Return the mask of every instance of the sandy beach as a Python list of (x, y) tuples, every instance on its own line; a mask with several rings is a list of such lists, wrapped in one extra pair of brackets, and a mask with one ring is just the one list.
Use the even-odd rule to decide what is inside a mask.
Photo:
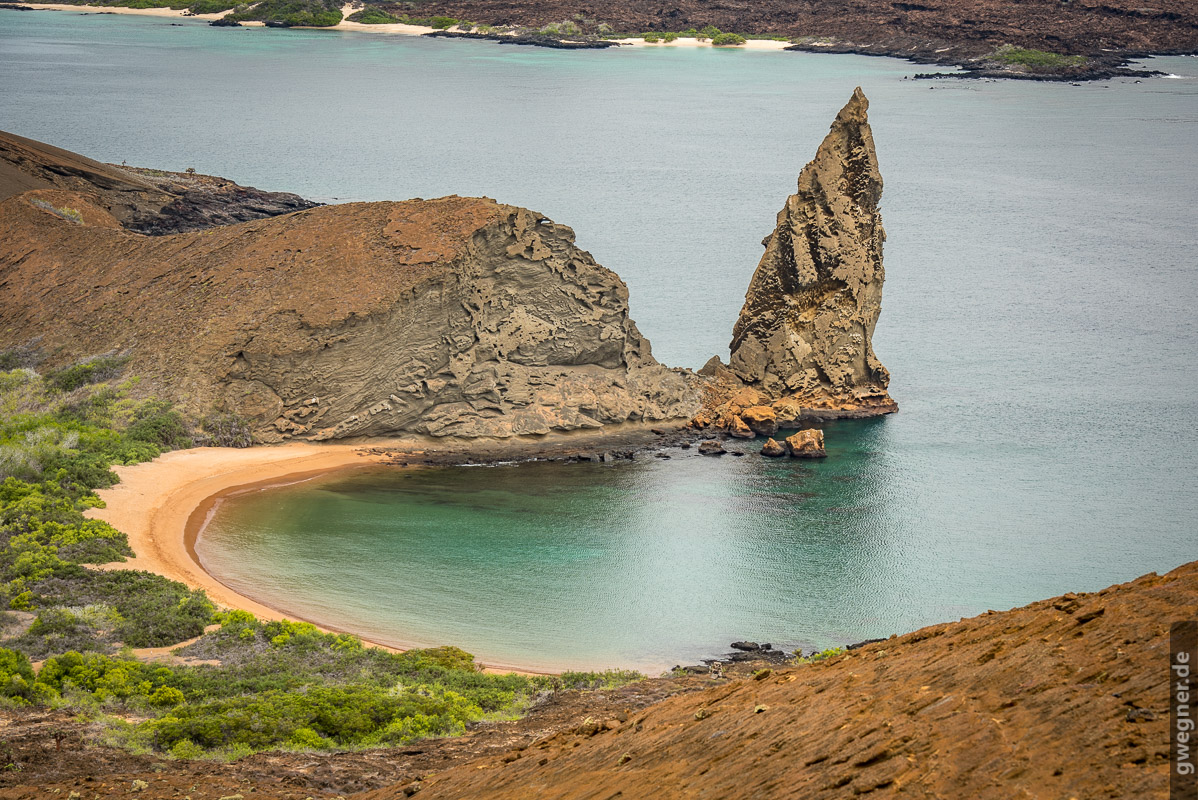
[[(226, 12), (211, 14), (190, 14), (184, 9), (154, 8), (139, 9), (109, 6), (75, 5), (56, 3), (24, 2), (20, 4), (39, 10), (72, 11), (83, 13), (105, 13), (180, 18), (210, 21), (224, 16)], [(343, 20), (335, 26), (314, 29), (373, 33), (377, 34), (422, 35), (433, 32), (434, 28), (400, 23), (388, 24), (365, 24), (347, 21), (347, 17), (356, 10), (351, 4), (347, 4), (342, 7)], [(622, 47), (675, 48), (713, 47), (710, 41), (689, 37), (681, 37), (670, 42), (649, 43), (640, 38), (632, 38), (616, 40)], [(788, 41), (750, 39), (743, 45), (721, 48), (727, 50), (779, 51), (791, 45)], [(263, 27), (261, 22), (250, 21), (240, 23), (244, 27)]]
[(134, 9), (135, 8), (49, 3), (23, 3), (19, 5), (25, 5), (38, 10), (73, 11), (80, 13), (104, 13), (183, 18), (202, 20), (213, 20), (222, 17), (224, 13), (190, 15), (185, 9), (156, 8)]
[(136, 569), (150, 571), (206, 591), (209, 597), (220, 606), (246, 610), (263, 619), (278, 620), (286, 615), (230, 589), (203, 570), (194, 558), (193, 543), (220, 495), (257, 485), (296, 479), (341, 468), (378, 463), (379, 457), (366, 454), (361, 445), (292, 443), (273, 447), (233, 448), (199, 448), (169, 452), (152, 461), (132, 466), (113, 467), (121, 480), (116, 486), (97, 492), (107, 507), (88, 511), (87, 516), (103, 520), (125, 533), (137, 557), (105, 566), (111, 569)]
[[(147, 463), (112, 467), (121, 480), (116, 486), (96, 492), (106, 507), (86, 511), (86, 516), (104, 521), (125, 533), (136, 556), (126, 561), (107, 564), (100, 568), (146, 570), (203, 590), (218, 606), (245, 610), (264, 620), (294, 619), (312, 622), (325, 631), (344, 631), (283, 611), (236, 592), (203, 569), (196, 556), (194, 543), (222, 497), (256, 488), (301, 480), (337, 470), (375, 466), (388, 460), (379, 450), (402, 451), (414, 458), (442, 458), (451, 453), (471, 453), (483, 458), (525, 458), (572, 451), (602, 443), (608, 447), (630, 446), (653, 438), (652, 423), (628, 423), (599, 430), (577, 430), (540, 436), (497, 441), (445, 439), (433, 442), (421, 437), (386, 439), (354, 444), (322, 444), (303, 442), (245, 448), (204, 447), (168, 452)], [(530, 674), (554, 674), (555, 670), (529, 669), (520, 665), (488, 665), (485, 671)], [(366, 644), (397, 652), (403, 649), (363, 639)]]

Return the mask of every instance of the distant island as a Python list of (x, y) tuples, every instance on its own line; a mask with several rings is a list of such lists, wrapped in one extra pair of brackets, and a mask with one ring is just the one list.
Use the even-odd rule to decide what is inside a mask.
[(324, 0), (265, 0), (249, 3), (232, 0), (66, 0), (56, 7), (79, 6), (139, 9), (172, 9), (188, 16), (206, 16), (213, 25), (240, 26), (370, 28), (428, 35), (488, 39), (500, 42), (563, 48), (601, 48), (624, 45), (664, 47), (695, 44), (729, 48), (750, 47), (899, 57), (921, 64), (962, 67), (955, 77), (987, 77), (1044, 80), (1085, 80), (1147, 73), (1127, 68), (1131, 60), (1148, 56), (1198, 54), (1198, 13), (1192, 4), (1173, 2), (1146, 7), (1129, 0), (1093, 1), (1030, 0), (1019, 4), (998, 4), (980, 0), (927, 0), (921, 3), (866, 0), (849, 7), (827, 0), (781, 0), (752, 4), (708, 3), (692, 0), (652, 7), (626, 0), (603, 0), (583, 5), (564, 2), (515, 3), (492, 0), (429, 0), (421, 3)]

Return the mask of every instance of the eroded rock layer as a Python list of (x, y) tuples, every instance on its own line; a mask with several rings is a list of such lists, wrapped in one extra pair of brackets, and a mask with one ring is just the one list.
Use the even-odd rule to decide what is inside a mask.
[(775, 231), (762, 242), (766, 247), (749, 287), (744, 305), (733, 331), (730, 366), (736, 376), (771, 399), (794, 397), (804, 409), (825, 416), (870, 416), (898, 410), (886, 391), (890, 375), (874, 354), (871, 339), (879, 315), (884, 274), (882, 252), (885, 235), (878, 208), (883, 186), (867, 116), (868, 101), (859, 88), (838, 115), (814, 160), (800, 172), (797, 194), (791, 195), (778, 215)]
[[(460, 198), (331, 206), (199, 232), (148, 237), (126, 231), (112, 214), (78, 193), (48, 188), (15, 195), (0, 204), (0, 350), (38, 339), (39, 348), (58, 364), (105, 352), (128, 352), (148, 391), (174, 400), (195, 414), (224, 411), (249, 417), (263, 441), (379, 436), (401, 432), (479, 437), (536, 434), (629, 421), (686, 418), (698, 405), (686, 376), (658, 364), (628, 314), (625, 283), (575, 246), (573, 232), (532, 212), (486, 199)], [(77, 211), (81, 224), (54, 210)]]

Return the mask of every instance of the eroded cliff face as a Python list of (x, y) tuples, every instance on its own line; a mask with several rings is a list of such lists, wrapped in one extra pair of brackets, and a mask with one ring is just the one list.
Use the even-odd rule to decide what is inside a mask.
[[(219, 410), (250, 417), (262, 441), (300, 438), (317, 440), (404, 433), (502, 437), (586, 428), (621, 422), (684, 419), (698, 407), (688, 375), (659, 365), (628, 314), (626, 285), (574, 244), (573, 231), (527, 210), (473, 197), (332, 206), (194, 233), (149, 237), (124, 231), (114, 217), (82, 195), (57, 189), (18, 194), (0, 204), (0, 349), (34, 340), (58, 364), (112, 350), (131, 354), (133, 372), (145, 378), (147, 391), (174, 400), (197, 415)], [(83, 225), (55, 215), (47, 206), (78, 210)]]
[(800, 173), (797, 193), (787, 198), (773, 233), (762, 242), (766, 248), (749, 286), (744, 306), (734, 328), (729, 366), (738, 378), (770, 399), (793, 398), (805, 409), (823, 416), (869, 416), (898, 410), (886, 392), (890, 375), (874, 354), (871, 339), (879, 315), (884, 274), (882, 251), (885, 234), (878, 209), (883, 186), (867, 116), (868, 102), (859, 87), (836, 119), (813, 160)]

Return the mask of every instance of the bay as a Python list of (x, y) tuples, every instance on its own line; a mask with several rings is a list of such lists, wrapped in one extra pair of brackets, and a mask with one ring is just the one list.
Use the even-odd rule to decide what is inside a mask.
[[(200, 544), (217, 574), (292, 604), (286, 609), (394, 641), (458, 644), (502, 663), (550, 666), (655, 665), (714, 652), (730, 635), (821, 647), (1170, 569), (1198, 553), (1195, 411), (1198, 59), (1160, 57), (1149, 64), (1176, 77), (1071, 84), (908, 80), (920, 67), (890, 59), (812, 54), (649, 49), (573, 52), (325, 31), (231, 30), (145, 18), (0, 11), (0, 127), (104, 160), (225, 175), (241, 182), (334, 202), (479, 193), (535, 209), (576, 229), (579, 244), (629, 283), (633, 316), (664, 363), (694, 367), (726, 351), (732, 324), (775, 214), (854, 85), (865, 89), (883, 174), (887, 283), (875, 343), (903, 411), (885, 420), (829, 426), (830, 460), (813, 466), (697, 458), (567, 470), (545, 466), (342, 477), (230, 503)], [(343, 561), (336, 592), (306, 580), (301, 555)], [(441, 558), (437, 582), (417, 580)], [(395, 602), (376, 602), (387, 584)]]

